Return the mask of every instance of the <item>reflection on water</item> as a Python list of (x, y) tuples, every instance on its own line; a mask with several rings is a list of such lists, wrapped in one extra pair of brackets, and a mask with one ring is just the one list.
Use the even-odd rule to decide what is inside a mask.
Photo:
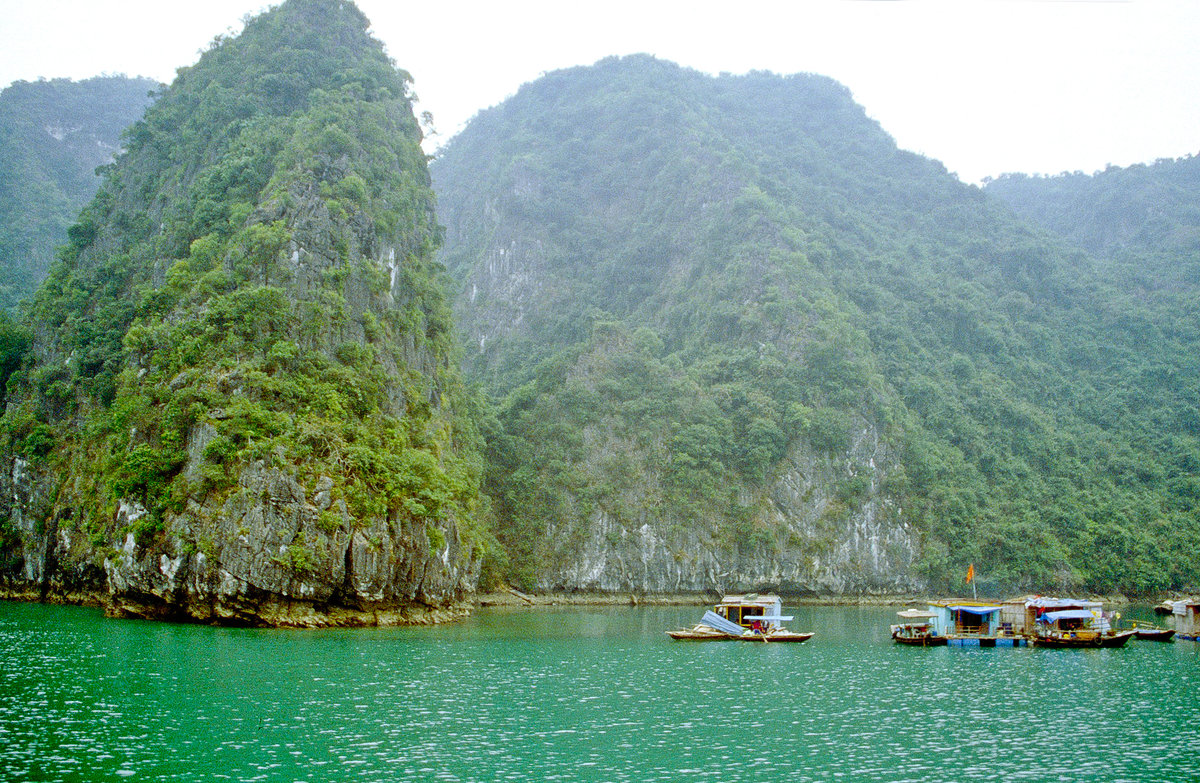
[(217, 780), (672, 781), (1192, 780), (1200, 767), (1200, 644), (1135, 642), (1120, 650), (898, 648), (887, 639), (894, 608), (792, 608), (794, 630), (815, 630), (817, 637), (803, 645), (671, 643), (662, 630), (693, 624), (700, 608), (485, 610), (466, 623), (436, 628), (301, 632), (222, 629), (107, 620), (93, 610), (0, 603), (0, 777), (16, 780)]

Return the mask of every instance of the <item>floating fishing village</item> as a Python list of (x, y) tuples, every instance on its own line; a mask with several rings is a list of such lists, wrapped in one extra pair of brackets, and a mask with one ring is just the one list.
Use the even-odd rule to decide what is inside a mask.
[[(996, 602), (972, 600), (941, 600), (929, 602), (924, 608), (909, 608), (897, 612), (898, 621), (890, 627), (892, 641), (900, 645), (927, 647), (938, 646), (965, 647), (1035, 647), (1069, 649), (1121, 648), (1131, 639), (1166, 642), (1178, 639), (1200, 642), (1200, 597), (1165, 601), (1154, 610), (1165, 617), (1162, 626), (1135, 622), (1128, 628), (1119, 628), (1120, 612), (1106, 611), (1102, 601), (1032, 595)], [(793, 632), (781, 624), (795, 619), (782, 613), (782, 598), (773, 594), (749, 593), (725, 596), (691, 628), (666, 631), (669, 638), (679, 641), (717, 641), (806, 642), (815, 635), (811, 632)]]

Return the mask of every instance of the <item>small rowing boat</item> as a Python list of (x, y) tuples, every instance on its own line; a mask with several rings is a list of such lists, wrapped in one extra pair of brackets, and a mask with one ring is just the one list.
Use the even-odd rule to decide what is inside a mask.
[(1173, 638), (1176, 632), (1175, 629), (1165, 629), (1152, 626), (1145, 626), (1135, 623), (1133, 629), (1137, 639), (1142, 640), (1165, 642), (1173, 641)]

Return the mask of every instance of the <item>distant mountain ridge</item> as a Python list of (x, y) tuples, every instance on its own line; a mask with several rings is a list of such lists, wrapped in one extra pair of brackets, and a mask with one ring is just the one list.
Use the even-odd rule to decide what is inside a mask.
[(0, 308), (10, 308), (29, 296), (51, 266), (57, 246), (67, 243), (66, 230), (101, 183), (94, 170), (110, 162), (120, 149), (120, 134), (141, 116), (158, 84), (150, 79), (119, 76), (103, 76), (76, 82), (64, 79), (17, 82), (0, 91), (0, 273)]
[(1010, 174), (987, 182), (986, 191), (1004, 201), (1025, 217), (1073, 241), (1097, 255), (1109, 255), (1123, 249), (1156, 250), (1194, 250), (1200, 226), (1200, 157), (1190, 156), (1174, 160), (1162, 160), (1150, 165), (1139, 164), (1124, 168), (1112, 167), (1089, 176), (1078, 172), (1047, 177)]
[[(1140, 355), (1132, 350), (1149, 315), (1120, 295), (1118, 270), (1016, 217), (1003, 203), (956, 181), (940, 164), (900, 150), (839, 85), (819, 76), (707, 76), (644, 55), (548, 74), (479, 116), (443, 149), (432, 168), (447, 239), (440, 258), (462, 287), (456, 306), (470, 370), (500, 402), (498, 428), (489, 436), (492, 493), (510, 560), (495, 567), (525, 587), (548, 589), (659, 590), (771, 587), (803, 592), (884, 592), (955, 585), (970, 563), (997, 589), (1083, 589), (1143, 592), (1198, 583), (1186, 543), (1194, 537), (1197, 440), (1188, 396), (1197, 371), (1193, 332), (1177, 332)], [(1157, 367), (1171, 367), (1171, 383), (1156, 387)]]

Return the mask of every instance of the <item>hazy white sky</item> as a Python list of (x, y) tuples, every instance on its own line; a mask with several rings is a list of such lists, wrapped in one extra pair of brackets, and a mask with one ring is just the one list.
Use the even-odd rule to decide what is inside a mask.
[[(442, 138), (452, 135), (477, 111), (499, 102), (542, 73), (615, 55), (644, 52), (710, 73), (760, 70), (819, 73), (839, 80), (902, 147), (940, 160), (967, 182), (1006, 172), (1047, 173), (1085, 171), (1200, 153), (1200, 0), (762, 0), (740, 3), (703, 0), (609, 0), (590, 4), (552, 0), (423, 0), (357, 0), (395, 62), (412, 74), (421, 109), (431, 111)], [(275, 4), (261, 0), (0, 0), (0, 86), (16, 80), (122, 73), (171, 81), (177, 67), (191, 65), (215, 35), (240, 29), (242, 17)]]

